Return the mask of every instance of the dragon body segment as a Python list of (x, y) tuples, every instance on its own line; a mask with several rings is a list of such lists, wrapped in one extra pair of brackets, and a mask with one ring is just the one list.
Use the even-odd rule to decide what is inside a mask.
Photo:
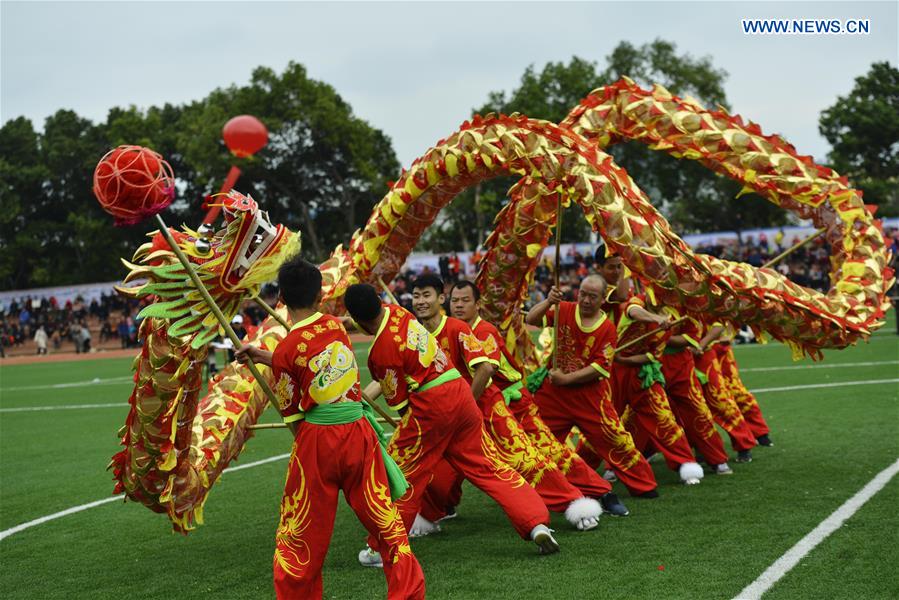
[[(663, 303), (680, 307), (696, 317), (744, 323), (791, 345), (797, 358), (804, 353), (818, 358), (821, 348), (841, 348), (865, 338), (881, 324), (893, 275), (879, 224), (844, 178), (800, 155), (778, 136), (764, 136), (758, 126), (721, 111), (707, 111), (692, 100), (677, 98), (659, 86), (645, 91), (626, 78), (589, 94), (560, 125), (516, 115), (476, 117), (411, 164), (373, 210), (368, 222), (322, 264), (324, 311), (340, 315), (343, 292), (351, 283), (391, 281), (441, 209), (466, 187), (505, 173), (522, 177), (510, 191), (510, 202), (498, 213), (477, 280), (486, 317), (499, 326), (521, 359), (531, 362), (535, 352), (518, 310), (555, 222), (558, 201), (578, 203), (591, 226)], [(199, 366), (218, 327), (205, 312), (164, 243), (156, 238), (136, 255), (128, 281), (144, 276), (149, 282), (123, 291), (134, 296), (154, 295), (159, 301), (145, 310), (142, 351), (136, 362), (135, 387), (123, 438), (126, 450), (113, 457), (118, 488), (155, 511), (167, 513), (176, 529), (187, 532), (200, 517), (205, 496), (226, 465), (237, 456), (266, 403), (247, 368), (233, 363), (211, 381), (207, 394), (199, 400)], [(623, 139), (637, 140), (679, 158), (696, 160), (823, 228), (834, 250), (830, 292), (824, 294), (796, 285), (774, 271), (696, 254), (677, 236), (624, 169), (602, 150)], [(187, 230), (178, 238), (227, 312), (236, 311), (241, 301), (255, 294), (260, 283), (272, 279), (278, 262), (298, 249), (297, 239), (266, 222), (255, 229), (231, 220), (211, 256), (196, 249), (197, 233)], [(273, 349), (287, 332), (270, 316), (249, 342)], [(266, 250), (246, 238), (257, 229), (268, 240)]]

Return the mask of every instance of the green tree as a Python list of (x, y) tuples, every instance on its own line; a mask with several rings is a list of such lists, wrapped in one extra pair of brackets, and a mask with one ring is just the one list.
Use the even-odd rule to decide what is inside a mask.
[[(386, 182), (398, 176), (399, 166), (390, 138), (353, 114), (352, 109), (330, 85), (308, 78), (302, 65), (291, 63), (281, 75), (265, 67), (256, 68), (248, 85), (215, 90), (207, 98), (184, 107), (176, 146), (195, 173), (194, 183), (209, 192), (216, 190), (230, 163), (239, 164), (243, 174), (237, 186), (242, 192), (253, 192), (274, 220), (302, 230), (305, 250), (312, 258), (323, 259), (336, 244), (347, 242), (354, 231), (365, 223), (374, 205), (386, 191)], [(270, 132), (270, 143), (255, 156), (248, 159), (233, 159), (221, 140), (221, 128), (229, 117), (243, 113), (255, 115), (265, 123)]]
[(899, 124), (899, 69), (886, 62), (873, 63), (868, 73), (855, 79), (855, 85), (848, 95), (838, 98), (835, 104), (821, 113), (819, 121), (819, 130), (832, 146), (829, 159), (833, 168), (850, 179), (851, 183), (863, 190), (865, 203), (879, 205), (878, 216), (899, 216)]

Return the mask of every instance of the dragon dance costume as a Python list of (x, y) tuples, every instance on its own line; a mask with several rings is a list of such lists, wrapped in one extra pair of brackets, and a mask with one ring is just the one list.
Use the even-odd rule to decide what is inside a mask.
[(489, 356), (498, 361), (500, 366), (494, 376), (494, 382), (509, 403), (508, 408), (535, 447), (545, 456), (554, 462), (571, 484), (579, 490), (585, 497), (599, 498), (611, 491), (611, 485), (601, 477), (567, 445), (558, 440), (540, 416), (532, 394), (524, 384), (523, 369), (506, 346), (496, 327), (490, 323), (478, 317), (473, 328), (474, 333)]
[(281, 507), (274, 559), (274, 583), (278, 598), (320, 598), (322, 594), (322, 567), (333, 531), (338, 495), (341, 490), (350, 506), (371, 536), (371, 545), (382, 554), (389, 599), (424, 598), (425, 588), (422, 571), (410, 548), (406, 532), (396, 506), (391, 501), (391, 488), (396, 495), (405, 491), (402, 482), (390, 486), (379, 437), (364, 410), (368, 407), (362, 403), (358, 368), (349, 338), (340, 322), (334, 317), (317, 313), (294, 325), (273, 353), (272, 366), (279, 411), (287, 423), (299, 421), (288, 469)]
[[(584, 495), (568, 481), (555, 462), (543, 454), (533, 443), (507, 407), (504, 393), (493, 383), (489, 383), (477, 401), (482, 414), (485, 429), (499, 458), (519, 473), (538, 493), (548, 509), (555, 512), (564, 512), (575, 503), (584, 499)], [(443, 316), (439, 325), (433, 333), (444, 352), (470, 385), (472, 378), (469, 369), (483, 361), (500, 367), (499, 349), (496, 343), (483, 344), (466, 322), (452, 317)], [(461, 497), (462, 476), (442, 465), (435, 474), (422, 505), (422, 516), (432, 522), (444, 517), (446, 507), (457, 505)], [(600, 508), (595, 506), (594, 518), (599, 516)]]
[[(714, 425), (714, 419), (706, 403), (701, 384), (697, 375), (693, 353), (686, 347), (674, 347), (669, 342), (661, 356), (662, 372), (665, 382), (665, 388), (669, 403), (691, 446), (696, 448), (710, 465), (718, 465), (726, 463), (728, 458), (721, 438)], [(700, 323), (689, 316), (685, 321), (675, 327), (671, 332), (672, 336), (682, 336), (692, 344), (697, 344)], [(682, 315), (669, 309), (669, 313), (677, 317)]]
[(748, 390), (740, 377), (731, 342), (734, 333), (732, 327), (727, 327), (725, 333), (726, 338), (713, 346), (715, 350), (720, 368), (720, 375), (725, 388), (736, 402), (753, 435), (758, 439), (770, 433), (769, 427), (753, 394)]
[(568, 386), (556, 386), (547, 378), (534, 396), (540, 415), (558, 440), (564, 441), (575, 425), (600, 457), (604, 459), (633, 494), (652, 492), (657, 486), (651, 467), (636, 448), (632, 437), (623, 426), (613, 405), (610, 372), (616, 341), (615, 327), (603, 312), (594, 325), (585, 329), (582, 325), (577, 303), (563, 301), (556, 307), (552, 307), (546, 312), (544, 326), (553, 326), (558, 307), (559, 328), (557, 343), (558, 367), (567, 374), (589, 366), (599, 373), (600, 379), (583, 384)]
[[(684, 431), (677, 421), (668, 400), (660, 358), (671, 333), (655, 324), (632, 319), (628, 313), (631, 307), (646, 307), (643, 296), (635, 295), (630, 298), (620, 314), (617, 326), (619, 345), (623, 345), (652, 331), (657, 333), (627, 348), (626, 353), (619, 354), (612, 366), (612, 377), (613, 403), (626, 427), (632, 435), (637, 448), (643, 450), (650, 444), (663, 454), (669, 467), (674, 470), (682, 470), (682, 480), (688, 471), (695, 477), (702, 478), (702, 471), (696, 462)], [(645, 361), (640, 365), (622, 362), (619, 358), (644, 357)], [(695, 468), (687, 467), (681, 466), (692, 464)]]
[[(395, 305), (385, 305), (383, 319), (372, 343), (368, 363), (373, 378), (379, 382), (389, 406), (406, 410), (391, 440), (389, 450), (406, 477), (411, 489), (396, 503), (408, 532), (420, 507), (422, 497), (435, 468), (443, 457), (457, 471), (500, 504), (520, 536), (526, 540), (535, 526), (549, 524), (549, 513), (538, 495), (520, 475), (499, 459), (492, 443), (484, 430), (480, 413), (467, 382), (453, 366), (432, 335), (407, 311)], [(369, 545), (374, 549), (377, 540), (371, 539)]]
[(730, 438), (732, 447), (739, 452), (750, 450), (757, 445), (755, 437), (738, 406), (725, 384), (717, 358), (718, 352), (713, 345), (695, 359), (697, 369), (705, 376), (702, 382), (702, 388), (708, 406), (714, 418), (715, 422), (727, 432)]

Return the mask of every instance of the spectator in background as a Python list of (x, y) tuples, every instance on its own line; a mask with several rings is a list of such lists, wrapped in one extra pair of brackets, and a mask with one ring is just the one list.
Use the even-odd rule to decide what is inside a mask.
[(117, 326), (117, 332), (120, 339), (121, 347), (123, 349), (129, 348), (129, 327), (126, 315), (123, 315)]
[(39, 326), (35, 334), (34, 338), (37, 348), (37, 355), (46, 355), (48, 352), (48, 334), (43, 326)]

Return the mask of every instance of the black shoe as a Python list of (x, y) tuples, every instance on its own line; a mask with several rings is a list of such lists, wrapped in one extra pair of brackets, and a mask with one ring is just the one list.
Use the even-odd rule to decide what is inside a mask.
[(614, 516), (624, 517), (629, 515), (629, 510), (623, 505), (615, 493), (609, 492), (604, 495), (599, 499), (604, 512)]
[(659, 494), (657, 490), (654, 489), (649, 491), (637, 494), (632, 494), (636, 497), (647, 499), (654, 499), (659, 497)]
[(750, 450), (743, 450), (738, 452), (735, 462), (740, 463), (747, 463), (752, 462), (752, 455)]
[(758, 437), (757, 442), (759, 446), (769, 447), (773, 447), (773, 443), (770, 438), (768, 434), (763, 435)]
[(695, 459), (696, 463), (702, 464), (706, 462), (704, 456), (697, 450), (698, 451), (694, 451)]

